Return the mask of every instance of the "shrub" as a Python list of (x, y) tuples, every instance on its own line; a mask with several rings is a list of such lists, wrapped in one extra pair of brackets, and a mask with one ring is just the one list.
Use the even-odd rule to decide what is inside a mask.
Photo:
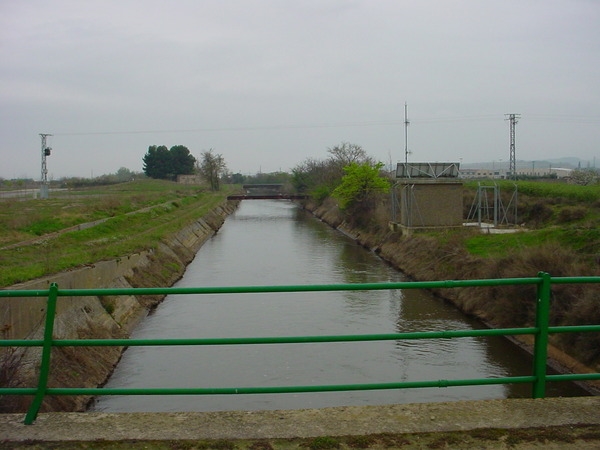
[(310, 194), (313, 199), (319, 203), (317, 204), (322, 204), (325, 199), (329, 196), (331, 191), (329, 187), (324, 185), (321, 185), (312, 190)]
[[(19, 373), (19, 369), (22, 353), (19, 348), (9, 347), (0, 350), (0, 386), (7, 388), (13, 388), (22, 387), (24, 384)], [(0, 396), (0, 413), (10, 413), (18, 411), (24, 411), (26, 407), (25, 404), (27, 399), (23, 396), (9, 395)], [(2, 330), (6, 335), (7, 328), (6, 325)]]
[(354, 448), (368, 448), (376, 443), (375, 437), (367, 435), (361, 436), (353, 436), (349, 437), (347, 443), (349, 447)]
[(542, 201), (538, 201), (522, 212), (522, 216), (527, 224), (531, 226), (538, 227), (542, 225), (550, 219), (553, 215), (553, 210), (548, 206), (546, 202)]
[(558, 215), (557, 219), (558, 223), (567, 223), (581, 220), (586, 216), (588, 209), (583, 207), (579, 206), (577, 207), (566, 207), (561, 210)]
[(310, 442), (309, 447), (312, 450), (320, 450), (331, 449), (340, 447), (340, 443), (336, 438), (325, 436), (315, 438), (315, 439)]
[[(600, 286), (591, 285), (586, 287), (572, 303), (572, 307), (564, 312), (564, 323), (570, 325), (594, 325), (600, 323)], [(575, 349), (578, 357), (586, 364), (600, 361), (600, 333), (567, 333), (560, 335), (559, 340), (562, 344), (570, 348)]]

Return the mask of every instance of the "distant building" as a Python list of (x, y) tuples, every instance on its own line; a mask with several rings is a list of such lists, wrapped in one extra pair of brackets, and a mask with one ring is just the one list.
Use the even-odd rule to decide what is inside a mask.
[[(460, 169), (459, 177), (463, 179), (509, 179), (511, 178), (509, 170), (503, 169), (474, 168)], [(554, 168), (550, 167), (542, 168), (528, 168), (522, 167), (516, 169), (516, 175), (519, 176), (542, 177), (555, 176), (558, 178), (564, 178), (570, 176), (572, 169), (562, 168)]]
[(178, 175), (177, 178), (177, 182), (182, 184), (199, 185), (205, 185), (206, 183), (203, 177), (199, 175), (195, 174), (191, 175)]
[(468, 179), (490, 179), (488, 178), (497, 179), (503, 179), (507, 178), (507, 171), (498, 169), (488, 169), (472, 168), (470, 169), (461, 169), (459, 173), (459, 178)]
[(554, 168), (550, 167), (546, 168), (532, 168), (526, 169), (528, 168), (521, 168), (516, 170), (517, 176), (521, 175), (526, 176), (542, 177), (546, 176), (554, 175), (558, 178), (564, 178), (570, 176), (573, 169), (563, 168)]

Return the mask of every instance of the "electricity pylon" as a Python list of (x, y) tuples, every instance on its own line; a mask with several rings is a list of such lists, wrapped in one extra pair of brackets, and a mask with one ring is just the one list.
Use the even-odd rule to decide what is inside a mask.
[(515, 143), (515, 128), (519, 118), (520, 118), (520, 114), (510, 113), (512, 114), (504, 114), (509, 117), (505, 120), (509, 120), (510, 124), (510, 146), (509, 169), (509, 175), (512, 179), (516, 179), (516, 166)]

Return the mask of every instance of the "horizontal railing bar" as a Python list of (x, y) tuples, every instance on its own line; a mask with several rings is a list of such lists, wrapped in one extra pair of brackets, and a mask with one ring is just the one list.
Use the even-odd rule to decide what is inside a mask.
[[(201, 287), (175, 288), (177, 287), (135, 288), (71, 289), (58, 289), (58, 296), (86, 296), (151, 295), (221, 294), (260, 293), (295, 292), (383, 290), (398, 289), (422, 289), (472, 287), (511, 285), (535, 285), (540, 284), (540, 280), (537, 276), (527, 278), (515, 278), (466, 280), (426, 281), (417, 281), (374, 283), (312, 285), (241, 286)], [(0, 297), (33, 297), (48, 296), (49, 290), (0, 291)]]
[(549, 333), (556, 333), (579, 332), (600, 332), (600, 325), (573, 325), (569, 326), (553, 326), (548, 328)]
[[(157, 339), (63, 339), (53, 340), (53, 345), (57, 347), (65, 347), (69, 346), (80, 347), (105, 346), (160, 346), (201, 345), (232, 345), (255, 344), (315, 343), (330, 342), (351, 342), (387, 340), (437, 339), (444, 338), (473, 337), (520, 335), (535, 334), (538, 330), (534, 327), (524, 328), (490, 329), (476, 330), (458, 330), (423, 332), (398, 333), (386, 334), (303, 336), (224, 338)], [(586, 332), (600, 332), (600, 325), (581, 325), (579, 326), (559, 326), (549, 327), (549, 333)], [(43, 345), (43, 340), (21, 340), (0, 340), (0, 347), (39, 347)]]
[(0, 290), (0, 298), (23, 297), (48, 297), (49, 293), (49, 289), (43, 290)]
[(588, 283), (586, 284), (595, 283), (600, 283), (600, 276), (584, 276), (578, 277), (551, 277), (551, 284), (575, 284)]
[[(388, 340), (442, 339), (469, 337), (536, 334), (537, 328), (515, 328), (511, 329), (458, 330), (423, 332), (414, 332), (383, 334), (343, 335), (286, 336), (260, 337), (217, 338), (163, 339), (136, 339), (128, 340), (124, 339), (118, 340), (101, 339), (97, 340), (63, 340), (54, 342), (55, 346), (88, 346), (101, 345), (144, 346), (195, 345), (230, 345), (314, 343), (355, 342), (383, 341)], [(114, 341), (112, 344), (106, 341)]]
[(37, 388), (0, 388), (0, 395), (35, 395), (37, 392)]
[(0, 340), (0, 347), (38, 347), (42, 346), (44, 341), (39, 339), (35, 340), (17, 339), (11, 340)]
[(479, 379), (443, 380), (385, 383), (300, 386), (241, 387), (203, 388), (47, 388), (46, 395), (175, 395), (218, 395), (251, 394), (298, 393), (367, 390), (379, 390), (438, 387), (438, 388), (462, 386), (485, 385), (527, 383), (535, 382), (535, 376), (521, 376), (519, 377), (510, 377)]
[(595, 380), (600, 380), (600, 373), (579, 373), (577, 374), (564, 374), (546, 375), (546, 381), (572, 381)]
[[(455, 330), (443, 331), (415, 332), (380, 334), (346, 335), (282, 336), (260, 337), (212, 338), (126, 339), (63, 339), (51, 341), (54, 347), (130, 346), (171, 346), (194, 345), (248, 345), (271, 344), (317, 343), (350, 342), (363, 342), (393, 340), (442, 339), (469, 337), (519, 335), (534, 334), (538, 332), (537, 328), (508, 328), (504, 329)], [(18, 346), (15, 341), (5, 340), (0, 342), (0, 346)], [(44, 341), (24, 341), (17, 342), (36, 342), (39, 347)]]

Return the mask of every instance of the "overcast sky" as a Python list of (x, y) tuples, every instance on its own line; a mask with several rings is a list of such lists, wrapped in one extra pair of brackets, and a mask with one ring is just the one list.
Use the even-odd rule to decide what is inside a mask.
[(404, 103), (408, 103), (408, 145), (411, 161), (508, 161), (510, 140), (506, 113), (522, 114), (516, 130), (516, 159), (531, 160), (575, 156), (600, 166), (600, 0), (381, 0), (213, 0), (165, 1), (0, 0), (0, 178), (40, 177), (41, 133), (50, 133), (49, 177), (80, 176), (87, 177), (116, 172), (121, 166), (139, 172), (149, 145), (186, 145), (196, 157), (209, 148), (223, 155), (231, 171), (245, 173), (287, 171), (308, 158), (325, 159), (327, 149), (345, 141), (363, 146), (369, 155), (385, 163), (404, 161)]

